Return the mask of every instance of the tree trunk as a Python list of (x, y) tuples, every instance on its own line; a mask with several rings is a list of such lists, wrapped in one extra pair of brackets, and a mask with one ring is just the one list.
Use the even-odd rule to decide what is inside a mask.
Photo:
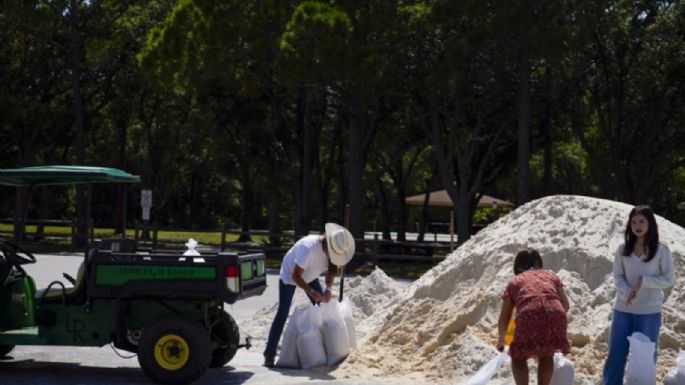
[(391, 220), (390, 216), (390, 211), (388, 205), (387, 193), (383, 184), (380, 178), (376, 180), (377, 184), (378, 195), (380, 200), (381, 212), (381, 222), (382, 238), (386, 240), (392, 240), (391, 234), (390, 227)]
[[(71, 75), (73, 98), (73, 102), (75, 129), (75, 138), (76, 164), (81, 165), (85, 165), (85, 119), (83, 98), (81, 90), (81, 67), (83, 55), (82, 49), (83, 43), (80, 29), (79, 8), (78, 0), (70, 0), (71, 42)], [(79, 249), (85, 247), (88, 241), (88, 218), (87, 209), (88, 200), (86, 187), (79, 184), (76, 188), (76, 199), (77, 219), (75, 239), (71, 242), (73, 247)]]
[(295, 232), (297, 236), (306, 235), (309, 231), (311, 227), (312, 213), (311, 205), (312, 197), (312, 179), (314, 163), (315, 148), (316, 144), (314, 132), (310, 117), (310, 107), (305, 89), (300, 89), (297, 104), (297, 124), (299, 133), (300, 149), (300, 168), (297, 191), (296, 204)]
[[(122, 184), (117, 184), (116, 189), (115, 225), (115, 234), (124, 234), (126, 227), (126, 185)], [(120, 169), (125, 170), (126, 164), (126, 154), (127, 132), (127, 119), (123, 119), (119, 121), (119, 143), (118, 166)]]
[(365, 191), (363, 174), (364, 164), (364, 156), (363, 147), (365, 132), (365, 126), (361, 118), (357, 119), (352, 119), (351, 125), (349, 153), (349, 179), (348, 184), (350, 211), (350, 231), (355, 238), (363, 238), (364, 234), (364, 201)]
[(517, 191), (517, 204), (522, 205), (529, 201), (529, 171), (530, 149), (530, 81), (531, 73), (529, 61), (527, 56), (524, 56), (519, 65), (519, 82), (518, 105), (518, 160)]

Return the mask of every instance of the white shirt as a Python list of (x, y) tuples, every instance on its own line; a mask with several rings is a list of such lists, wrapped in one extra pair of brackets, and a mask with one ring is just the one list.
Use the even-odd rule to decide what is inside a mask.
[[(644, 262), (648, 255), (637, 257), (634, 252), (629, 256), (622, 256), (623, 243), (614, 252), (613, 275), (617, 287), (614, 309), (624, 312), (635, 314), (649, 314), (660, 313), (664, 297), (663, 290), (672, 287), (675, 282), (675, 276), (672, 256), (670, 250), (660, 243), (653, 259), (648, 262)], [(628, 296), (637, 283), (641, 276), (642, 281), (641, 287), (630, 305), (626, 304)]]
[(296, 285), (292, 277), (296, 265), (301, 267), (304, 270), (301, 276), (306, 283), (312, 282), (328, 269), (328, 258), (323, 250), (319, 235), (314, 234), (306, 236), (297, 241), (286, 254), (281, 265), (280, 278), (285, 284)]

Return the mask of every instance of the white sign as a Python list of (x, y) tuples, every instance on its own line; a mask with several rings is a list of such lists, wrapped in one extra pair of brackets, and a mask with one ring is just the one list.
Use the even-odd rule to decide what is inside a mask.
[(152, 190), (141, 190), (141, 206), (144, 208), (151, 208), (152, 206)]
[(142, 210), (142, 219), (146, 221), (149, 221), (150, 219), (150, 208), (148, 207), (143, 207)]

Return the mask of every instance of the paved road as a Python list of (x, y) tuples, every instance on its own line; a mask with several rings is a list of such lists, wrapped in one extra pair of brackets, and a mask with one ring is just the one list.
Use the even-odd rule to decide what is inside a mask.
[[(42, 346), (20, 346), (11, 352), (11, 358), (0, 360), (0, 385), (88, 385), (92, 384), (111, 385), (124, 385), (151, 384), (138, 365), (137, 357), (122, 358), (117, 355), (110, 346), (98, 348)], [(218, 384), (223, 385), (291, 385), (308, 384), (347, 385), (371, 385), (398, 384), (398, 381), (381, 382), (372, 379), (356, 380), (336, 380), (322, 368), (312, 371), (278, 369), (280, 370), (267, 369), (261, 366), (262, 360), (261, 352), (240, 350), (234, 359), (223, 368), (209, 370), (206, 375), (194, 383), (198, 385)], [(28, 273), (34, 277), (38, 288), (46, 287), (53, 280), (65, 281), (62, 277), (62, 271), (74, 276), (83, 257), (66, 255), (38, 255), (38, 264), (25, 266)], [(227, 309), (240, 321), (246, 319), (256, 311), (277, 301), (277, 274), (270, 273), (268, 279), (269, 286), (264, 295), (245, 300)], [(120, 352), (125, 355), (132, 356), (127, 352)]]

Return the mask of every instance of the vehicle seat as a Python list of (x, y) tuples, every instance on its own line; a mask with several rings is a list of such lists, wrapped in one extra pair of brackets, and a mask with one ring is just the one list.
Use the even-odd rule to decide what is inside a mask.
[[(63, 291), (62, 286), (58, 285), (59, 284), (52, 285), (47, 293), (46, 292), (47, 288), (37, 290), (34, 298), (41, 301), (41, 303), (48, 303), (61, 302), (63, 293), (66, 295), (67, 301), (68, 303), (74, 302), (75, 297), (77, 298), (79, 293), (80, 293), (85, 285), (86, 267), (86, 261), (84, 260), (79, 266), (74, 286), (67, 288)], [(44, 294), (44, 297), (41, 299)]]

